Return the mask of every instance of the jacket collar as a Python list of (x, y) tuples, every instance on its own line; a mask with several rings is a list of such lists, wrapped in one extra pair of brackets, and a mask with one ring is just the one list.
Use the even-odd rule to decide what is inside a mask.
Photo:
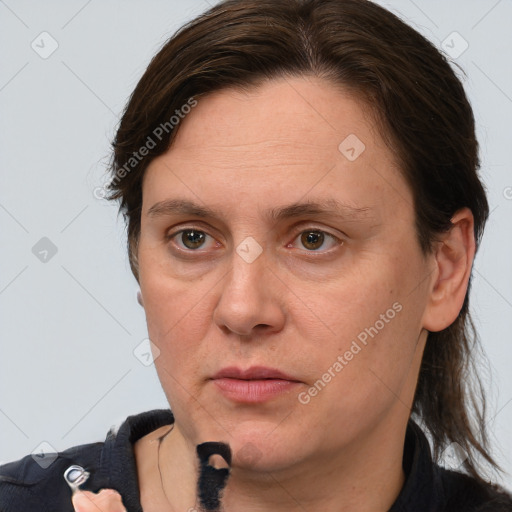
[(417, 512), (430, 512), (440, 510), (442, 501), (442, 485), (432, 460), (430, 446), (426, 437), (422, 430), (413, 420), (409, 420), (407, 428), (404, 446), (403, 467), (406, 477), (405, 482), (400, 493), (389, 512), (405, 512), (413, 510)]
[(140, 493), (138, 481), (136, 461), (133, 448), (133, 444), (147, 434), (163, 426), (174, 423), (174, 417), (170, 409), (158, 409), (128, 417), (116, 433), (112, 428), (108, 434), (101, 455), (99, 480), (101, 480), (101, 487), (115, 489), (122, 495), (125, 506), (129, 512), (143, 512), (140, 501)]
[[(113, 428), (108, 434), (101, 453), (100, 469), (90, 487), (105, 487), (117, 489), (123, 497), (125, 505), (130, 512), (142, 512), (138, 483), (136, 462), (132, 445), (142, 437), (156, 429), (174, 422), (174, 417), (170, 409), (159, 409), (128, 417), (116, 433)], [(389, 512), (430, 512), (439, 510), (442, 502), (442, 484), (432, 462), (430, 447), (427, 439), (421, 428), (411, 419), (407, 427), (404, 446), (403, 467), (406, 477), (404, 485)]]

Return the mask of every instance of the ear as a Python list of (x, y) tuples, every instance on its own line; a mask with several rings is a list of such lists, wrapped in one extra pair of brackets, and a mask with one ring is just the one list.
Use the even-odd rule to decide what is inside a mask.
[(443, 330), (455, 321), (462, 307), (466, 294), (475, 254), (474, 220), (472, 212), (467, 207), (457, 211), (451, 220), (452, 226), (448, 232), (442, 234), (433, 253), (434, 266), (428, 299), (423, 318), (423, 327), (429, 331), (434, 332)]

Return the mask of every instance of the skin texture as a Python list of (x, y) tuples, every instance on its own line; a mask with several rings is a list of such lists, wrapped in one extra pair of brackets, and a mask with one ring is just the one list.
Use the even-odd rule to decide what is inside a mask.
[(98, 493), (94, 493), (87, 491), (81, 491), (74, 494), (72, 501), (75, 512), (126, 512), (126, 510), (122, 503), (121, 495), (112, 489), (103, 489)]
[[(223, 498), (224, 511), (387, 511), (405, 482), (402, 469), (403, 443), (428, 330), (442, 330), (454, 321), (462, 305), (474, 255), (473, 218), (466, 208), (456, 214), (451, 231), (441, 236), (432, 254), (423, 255), (415, 235), (413, 197), (372, 119), (366, 116), (361, 101), (318, 77), (290, 77), (272, 81), (246, 92), (227, 88), (202, 98), (182, 123), (171, 149), (151, 162), (144, 176), (140, 242), (138, 252), (141, 291), (149, 335), (159, 352), (154, 365), (177, 422), (162, 444), (160, 455), (164, 492), (158, 471), (156, 435), (151, 434), (137, 443), (136, 452), (143, 510), (190, 510), (196, 506), (197, 463), (194, 446), (205, 441), (228, 442), (233, 452), (232, 471)], [(291, 390), (263, 403), (239, 404), (223, 396), (210, 378), (225, 366), (251, 367), (257, 365), (278, 368), (300, 382)], [(265, 217), (267, 210), (295, 203), (329, 198), (363, 210), (355, 215), (308, 214), (272, 222)], [(219, 210), (220, 216), (203, 218), (190, 214), (147, 215), (154, 204), (171, 198), (185, 199)], [(337, 147), (352, 133), (366, 145), (364, 150), (353, 162)], [(251, 236), (263, 250), (250, 264), (236, 250)], [(191, 232), (174, 235), (184, 228), (205, 234), (204, 242), (193, 249)], [(378, 331), (356, 350), (352, 342), (373, 326)], [(309, 243), (302, 233), (323, 231), (325, 238)], [(310, 391), (321, 378), (325, 384), (316, 394)], [(339, 372), (334, 367), (340, 356), (344, 362)]]

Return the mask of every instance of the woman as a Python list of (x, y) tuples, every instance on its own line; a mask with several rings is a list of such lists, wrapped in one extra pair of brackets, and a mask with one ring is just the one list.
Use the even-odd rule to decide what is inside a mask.
[[(487, 480), (478, 461), (497, 467), (486, 446), (485, 419), (466, 380), (472, 349), (468, 297), (472, 265), (488, 213), (487, 199), (477, 173), (479, 162), (473, 115), (462, 86), (446, 60), (428, 41), (388, 11), (366, 0), (233, 0), (222, 2), (180, 30), (155, 56), (128, 102), (114, 144), (110, 199), (119, 200), (128, 225), (130, 265), (139, 284), (158, 375), (172, 410), (152, 411), (130, 418), (103, 442), (63, 451), (45, 472), (29, 457), (0, 468), (0, 511), (16, 510), (239, 511), (483, 511), (512, 510), (512, 496)], [(435, 461), (446, 448), (457, 456), (458, 471), (443, 469)], [(426, 435), (432, 438), (433, 456)]]

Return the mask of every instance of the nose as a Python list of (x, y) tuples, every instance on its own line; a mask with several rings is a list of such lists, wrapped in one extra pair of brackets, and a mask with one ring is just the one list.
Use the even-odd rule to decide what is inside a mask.
[(226, 334), (233, 333), (246, 339), (280, 331), (283, 327), (285, 318), (284, 298), (286, 294), (282, 292), (285, 286), (278, 277), (270, 259), (263, 248), (256, 255), (257, 247), (249, 241), (246, 245), (242, 242), (234, 252), (230, 263), (231, 267), (221, 282), (221, 295), (213, 316), (214, 321)]

